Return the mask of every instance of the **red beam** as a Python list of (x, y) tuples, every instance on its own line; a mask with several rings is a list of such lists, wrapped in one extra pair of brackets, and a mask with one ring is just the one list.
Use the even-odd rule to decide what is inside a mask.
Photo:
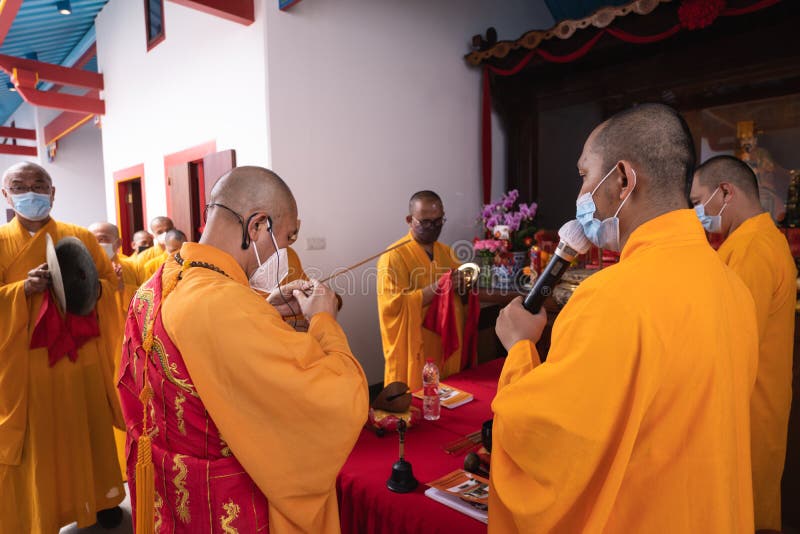
[(38, 156), (38, 151), (36, 146), (9, 145), (5, 144), (0, 144), (0, 154), (18, 155), (25, 156)]
[(82, 96), (71, 95), (62, 93), (56, 93), (48, 91), (41, 91), (31, 87), (25, 87), (17, 84), (17, 90), (21, 97), (27, 102), (36, 106), (85, 114), (94, 114), (101, 115), (105, 114), (105, 104), (103, 100), (95, 97), (86, 95)]
[(171, 0), (173, 3), (188, 7), (238, 23), (245, 25), (250, 25), (255, 21), (254, 4), (254, 0)]
[(0, 69), (4, 71), (11, 76), (16, 69), (19, 73), (26, 71), (36, 74), (39, 80), (44, 80), (60, 84), (99, 90), (103, 89), (103, 78), (102, 74), (92, 72), (70, 67), (66, 67), (23, 58), (0, 54)]
[(33, 129), (27, 129), (12, 127), (8, 127), (0, 126), (0, 137), (6, 138), (23, 139), (36, 140), (36, 131)]
[[(96, 43), (93, 43), (78, 59), (70, 68), (81, 69), (87, 64), (96, 56)], [(56, 84), (49, 90), (56, 92), (60, 91), (64, 85)]]
[[(62, 138), (90, 120), (94, 117), (94, 113), (82, 113), (67, 111), (60, 114), (44, 127), (44, 133), (45, 145), (48, 145)], [(82, 96), (97, 98), (99, 95), (99, 91), (91, 91)]]
[(5, 0), (0, 2), (2, 6), (2, 11), (0, 11), (0, 43), (2, 43), (6, 37), (10, 28), (14, 21), (23, 0)]

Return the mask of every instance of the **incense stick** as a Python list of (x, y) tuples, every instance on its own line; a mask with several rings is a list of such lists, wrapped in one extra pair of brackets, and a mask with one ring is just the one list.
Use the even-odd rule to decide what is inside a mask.
[(359, 262), (341, 271), (335, 273), (320, 281), (320, 283), (324, 283), (335, 277), (353, 270), (368, 262), (377, 258), (388, 252), (389, 252), (407, 244), (413, 240), (408, 239), (400, 243), (382, 251)]

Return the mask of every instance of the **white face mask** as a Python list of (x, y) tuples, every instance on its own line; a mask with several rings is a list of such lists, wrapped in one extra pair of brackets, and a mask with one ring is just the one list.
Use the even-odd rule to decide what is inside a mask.
[(156, 240), (163, 248), (164, 244), (165, 246), (166, 232), (161, 233), (156, 235)]
[(249, 283), (251, 287), (266, 293), (270, 293), (279, 286), (282, 281), (288, 276), (288, 253), (286, 248), (278, 248), (277, 244), (271, 231), (269, 232), (276, 250), (264, 263), (261, 262), (255, 240), (252, 243), (259, 266), (250, 276)]
[(104, 251), (109, 259), (113, 258), (115, 254), (115, 250), (112, 244), (110, 243), (99, 243), (101, 247)]

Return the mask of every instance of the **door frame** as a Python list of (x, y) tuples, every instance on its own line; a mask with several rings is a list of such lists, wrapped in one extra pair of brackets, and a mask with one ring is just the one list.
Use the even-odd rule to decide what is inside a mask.
[[(144, 164), (139, 164), (120, 170), (113, 172), (114, 186), (113, 193), (115, 202), (116, 222), (121, 234), (122, 226), (121, 208), (119, 196), (119, 184), (123, 182), (131, 181), (136, 179), (140, 180), (142, 199), (142, 213), (145, 230), (149, 230), (146, 227), (148, 219), (147, 216), (147, 199), (145, 185)], [(127, 250), (130, 246), (130, 242), (122, 242), (122, 246), (123, 250)]]
[(168, 154), (164, 156), (164, 180), (167, 216), (172, 217), (172, 207), (169, 180), (169, 168), (177, 165), (188, 164), (194, 161), (203, 159), (203, 157), (216, 152), (216, 140), (211, 140), (174, 153)]

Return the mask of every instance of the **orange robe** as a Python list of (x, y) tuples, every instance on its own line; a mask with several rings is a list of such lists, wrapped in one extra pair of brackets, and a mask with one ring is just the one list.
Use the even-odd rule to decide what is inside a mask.
[(163, 254), (165, 250), (157, 241), (154, 245), (131, 257), (136, 262), (143, 267), (151, 260)]
[(142, 268), (144, 275), (144, 280), (149, 279), (166, 261), (170, 256), (165, 250), (159, 255), (158, 255), (144, 263)]
[(595, 274), (580, 285), (554, 323), (551, 348), (543, 364), (532, 342), (520, 341), (511, 348), (500, 377), (498, 393), (492, 404), (494, 416), (489, 515), (490, 533), (600, 532), (621, 533), (753, 533), (749, 424), (749, 404), (756, 373), (758, 343), (753, 300), (745, 286), (709, 246), (694, 210), (677, 210), (648, 221), (632, 232), (618, 263)]
[[(115, 296), (120, 315), (118, 324), (113, 335), (113, 367), (115, 380), (119, 375), (119, 367), (120, 361), (125, 319), (128, 313), (128, 307), (139, 286), (143, 283), (143, 269), (132, 258), (118, 254), (117, 259), (122, 268), (123, 290), (117, 289)], [(119, 463), (124, 479), (126, 479), (126, 429), (114, 429), (114, 433)]]
[[(422, 290), (436, 281), (443, 275), (460, 265), (451, 248), (439, 242), (435, 242), (433, 260), (428, 257), (425, 251), (417, 242), (413, 241), (380, 257), (378, 264), (377, 292), (379, 319), (385, 362), (384, 384), (399, 381), (406, 383), (413, 391), (422, 387), (422, 369), (427, 359), (433, 359), (439, 368), (441, 378), (459, 372), (461, 365), (461, 352), (463, 345), (464, 307), (460, 300), (455, 298), (455, 314), (460, 346), (446, 361), (442, 363), (442, 341), (439, 335), (423, 327), (423, 322), (429, 306), (422, 306)], [(412, 237), (410, 233), (402, 239), (397, 241), (392, 246)]]
[(786, 239), (775, 226), (769, 213), (763, 213), (745, 221), (724, 241), (718, 252), (723, 261), (737, 273), (748, 287), (754, 299), (760, 340), (757, 378), (751, 401), (751, 438), (755, 523), (756, 529), (781, 530), (781, 480), (786, 452), (788, 425), (792, 396), (792, 368), (797, 284), (797, 271)]
[[(338, 323), (327, 313), (313, 316), (307, 333), (295, 332), (267, 302), (249, 287), (246, 275), (232, 257), (211, 246), (186, 242), (179, 253), (186, 263), (198, 260), (215, 266), (227, 274), (201, 267), (184, 268), (181, 280), (174, 284), (181, 268), (172, 257), (164, 266), (161, 316), (169, 339), (179, 351), (198, 396), (235, 457), (269, 501), (269, 532), (339, 532), (336, 476), (350, 452), (367, 417), (368, 395), (366, 379)], [(140, 369), (141, 348), (129, 347), (119, 388), (129, 387), (130, 378)], [(204, 457), (182, 459), (186, 465), (205, 462)], [(170, 365), (164, 379), (174, 383), (182, 378), (171, 375)], [(190, 471), (186, 489), (191, 497), (190, 480), (195, 480)], [(156, 477), (156, 488), (169, 481), (160, 481)], [(198, 437), (187, 434), (187, 441)]]
[[(60, 527), (76, 520), (81, 528), (96, 523), (95, 511), (113, 507), (123, 500), (124, 494), (112, 430), (113, 424), (122, 427), (121, 413), (113, 381), (111, 333), (120, 320), (115, 299), (117, 280), (109, 261), (93, 235), (84, 228), (52, 220), (32, 236), (16, 219), (0, 227), (0, 366), (0, 532), (57, 532)], [(90, 340), (79, 349), (76, 363), (64, 358), (49, 368), (47, 348), (29, 350), (30, 338), (43, 298), (41, 293), (26, 297), (23, 287), (28, 272), (45, 262), (46, 233), (56, 242), (67, 236), (79, 237), (95, 259), (103, 290), (97, 308), (101, 336)]]

